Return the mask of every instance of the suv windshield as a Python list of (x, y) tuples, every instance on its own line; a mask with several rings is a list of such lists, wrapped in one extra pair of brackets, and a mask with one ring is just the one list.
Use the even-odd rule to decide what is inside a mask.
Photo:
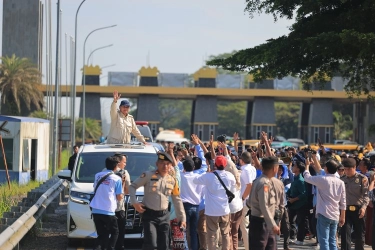
[[(105, 168), (105, 159), (108, 157), (113, 155), (119, 151), (115, 151), (113, 152), (101, 152), (81, 153), (75, 170), (75, 181), (83, 183), (93, 183), (94, 181), (95, 174), (104, 170)], [(137, 179), (143, 172), (147, 171), (156, 170), (156, 165), (157, 155), (153, 153), (146, 153), (124, 152), (127, 156), (127, 163), (125, 168), (129, 173), (131, 180)]]

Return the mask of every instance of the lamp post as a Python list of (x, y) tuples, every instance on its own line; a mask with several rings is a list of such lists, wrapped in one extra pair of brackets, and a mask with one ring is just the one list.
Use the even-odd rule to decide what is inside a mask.
[[(86, 120), (85, 111), (85, 102), (86, 100), (85, 95), (86, 97), (85, 87), (86, 83), (85, 64), (83, 66), (83, 86), (82, 103), (83, 101), (82, 108), (83, 115), (82, 122), (82, 142), (84, 145), (85, 141), (85, 118)], [(113, 46), (113, 44), (109, 44), (111, 45), (108, 45), (97, 48), (90, 53), (88, 57), (86, 65), (90, 64), (89, 63), (90, 58), (93, 54), (95, 52), (99, 50), (107, 48)]]
[(72, 149), (75, 144), (75, 113), (76, 93), (76, 68), (77, 48), (77, 19), (79, 11), (82, 5), (86, 0), (83, 0), (80, 4), (76, 12), (75, 19), (75, 31), (74, 42), (75, 40), (74, 49), (74, 54), (73, 73), (73, 83), (72, 102), (72, 115), (71, 119), (72, 119), (71, 125), (72, 137)]

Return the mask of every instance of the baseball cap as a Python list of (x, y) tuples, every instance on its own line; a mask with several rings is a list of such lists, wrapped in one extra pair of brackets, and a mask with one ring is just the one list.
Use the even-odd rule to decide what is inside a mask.
[(216, 155), (215, 162), (215, 166), (221, 167), (219, 166), (221, 166), (225, 168), (227, 164), (227, 159), (222, 155), (218, 155), (217, 157)]
[(130, 102), (127, 100), (122, 100), (119, 106), (130, 106)]

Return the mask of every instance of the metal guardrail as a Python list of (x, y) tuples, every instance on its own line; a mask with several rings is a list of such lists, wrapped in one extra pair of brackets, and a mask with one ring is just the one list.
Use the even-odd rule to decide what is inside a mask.
[(21, 240), (26, 234), (34, 225), (43, 213), (49, 204), (63, 191), (67, 185), (67, 182), (64, 180), (59, 180), (58, 182), (45, 192), (31, 208), (24, 214), (19, 218), (10, 226), (0, 234), (0, 250), (11, 250), (15, 248)]

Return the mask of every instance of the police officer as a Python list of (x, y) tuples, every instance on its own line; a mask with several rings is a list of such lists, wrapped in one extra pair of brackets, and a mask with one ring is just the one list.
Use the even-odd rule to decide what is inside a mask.
[[(170, 229), (169, 208), (169, 196), (171, 196), (176, 212), (177, 218), (181, 224), (181, 228), (186, 228), (186, 218), (182, 202), (180, 196), (177, 180), (169, 174), (169, 170), (172, 166), (173, 159), (165, 152), (159, 152), (157, 162), (156, 161), (157, 170), (145, 172), (129, 186), (130, 200), (135, 209), (140, 213), (143, 213), (144, 240), (143, 245), (143, 250), (157, 249), (164, 250), (169, 249), (169, 233)], [(136, 198), (136, 189), (143, 186), (144, 188), (144, 196), (141, 204)]]
[(343, 160), (341, 164), (344, 166), (345, 176), (341, 177), (345, 184), (346, 192), (346, 202), (347, 206), (346, 210), (345, 223), (341, 230), (341, 250), (351, 250), (351, 236), (352, 226), (354, 231), (355, 243), (355, 250), (364, 250), (365, 232), (365, 214), (368, 203), (369, 205), (368, 189), (369, 185), (368, 178), (361, 174), (356, 172), (356, 161), (352, 158), (348, 158)]
[[(124, 198), (118, 201), (117, 202), (117, 207), (115, 213), (117, 220), (119, 231), (119, 236), (116, 245), (116, 250), (120, 250), (125, 249), (124, 244), (125, 227), (126, 223), (126, 216)], [(115, 174), (119, 176), (122, 180), (123, 191), (124, 195), (129, 193), (128, 190), (131, 182), (130, 181), (130, 176), (127, 170), (125, 170), (126, 165), (127, 161), (127, 157), (125, 154), (117, 153), (113, 156), (117, 157), (119, 163), (117, 164), (118, 170)]]
[(254, 181), (249, 198), (246, 203), (251, 211), (249, 227), (249, 243), (251, 250), (277, 249), (277, 245), (275, 235), (280, 233), (279, 223), (280, 224), (281, 215), (284, 211), (284, 190), (283, 183), (274, 177), (277, 173), (278, 169), (278, 159), (275, 157), (267, 157), (262, 159), (262, 175)]

